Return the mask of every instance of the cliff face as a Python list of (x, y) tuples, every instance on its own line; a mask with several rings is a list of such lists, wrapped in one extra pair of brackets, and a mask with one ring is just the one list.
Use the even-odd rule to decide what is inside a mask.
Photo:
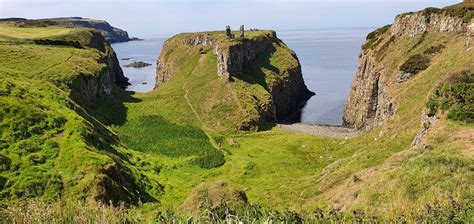
[(372, 52), (368, 51), (363, 51), (359, 57), (359, 66), (347, 101), (346, 102), (343, 115), (344, 125), (353, 127), (370, 129), (377, 126), (381, 125), (387, 118), (393, 114), (394, 110), (394, 105), (390, 97), (387, 83), (390, 82), (384, 74), (383, 67), (378, 67), (376, 59)]
[[(80, 37), (84, 38), (80, 41), (64, 42), (57, 43), (60, 45), (71, 44), (75, 47), (84, 48), (90, 48), (97, 49), (100, 53), (100, 57), (97, 62), (104, 65), (104, 68), (98, 76), (93, 76), (86, 74), (78, 74), (72, 81), (70, 85), (71, 89), (70, 97), (80, 105), (87, 107), (91, 106), (95, 99), (101, 97), (112, 97), (112, 89), (115, 84), (117, 87), (124, 89), (129, 85), (128, 78), (124, 76), (124, 75), (116, 55), (110, 45), (98, 31), (91, 30), (82, 32), (88, 32)], [(50, 40), (46, 38), (37, 41), (51, 44), (51, 42), (55, 42), (57, 40)]]
[[(403, 62), (408, 66), (417, 66), (423, 63), (413, 59), (411, 63), (407, 60), (402, 58), (406, 55), (398, 56), (397, 61), (385, 62), (384, 58), (387, 54), (389, 48), (395, 46), (402, 40), (411, 39), (417, 42), (409, 49), (401, 49), (410, 53), (425, 41), (425, 36), (429, 33), (435, 33), (447, 35), (461, 35), (466, 37), (466, 50), (470, 49), (472, 45), (472, 16), (472, 6), (460, 4), (454, 7), (442, 9), (429, 8), (419, 12), (402, 14), (396, 17), (393, 25), (379, 29), (368, 35), (366, 43), (364, 45), (359, 57), (359, 66), (355, 76), (349, 96), (345, 106), (343, 119), (344, 125), (369, 130), (382, 124), (393, 115), (397, 108), (397, 104), (393, 94), (394, 89), (398, 88), (399, 83), (405, 82), (417, 74), (401, 71)], [(440, 50), (433, 45), (431, 54), (427, 49), (422, 55), (428, 62), (427, 66), (429, 66), (429, 59)], [(393, 69), (393, 64), (397, 64), (400, 68)], [(443, 44), (437, 43), (440, 48), (445, 48)]]
[(402, 14), (397, 16), (390, 31), (392, 35), (399, 37), (406, 36), (413, 38), (421, 35), (425, 32), (430, 31), (434, 31), (443, 33), (456, 32), (466, 32), (467, 28), (467, 24), (462, 18), (450, 16), (443, 14), (426, 11), (424, 12)]
[[(269, 31), (244, 40), (228, 40), (219, 36), (214, 33), (205, 33), (187, 34), (183, 37), (179, 36), (171, 39), (180, 38), (179, 45), (188, 47), (202, 51), (209, 48), (216, 59), (215, 77), (223, 77), (228, 85), (232, 85), (236, 81), (242, 81), (261, 85), (270, 96), (270, 100), (256, 100), (254, 106), (259, 115), (257, 118), (249, 120), (238, 125), (237, 129), (248, 129), (254, 126), (258, 126), (266, 122), (274, 122), (278, 120), (286, 120), (290, 121), (298, 120), (299, 111), (304, 104), (313, 94), (307, 88), (303, 80), (301, 72), (301, 67), (296, 54), (292, 51), (277, 37), (275, 32)], [(157, 88), (170, 80), (177, 72), (180, 68), (175, 61), (172, 53), (168, 50), (176, 45), (168, 40), (157, 62), (157, 80), (155, 88)], [(281, 66), (272, 64), (270, 59), (276, 52), (280, 52), (280, 48), (285, 55), (283, 60), (290, 62)], [(271, 75), (265, 77), (262, 70), (271, 70)]]
[(111, 43), (122, 42), (126, 42), (131, 40), (127, 32), (121, 29), (111, 26), (108, 22), (100, 20), (93, 20), (85, 18), (75, 17), (71, 18), (68, 18), (53, 20), (58, 22), (60, 24), (65, 26), (76, 27), (82, 27), (96, 29), (100, 31), (107, 41)]

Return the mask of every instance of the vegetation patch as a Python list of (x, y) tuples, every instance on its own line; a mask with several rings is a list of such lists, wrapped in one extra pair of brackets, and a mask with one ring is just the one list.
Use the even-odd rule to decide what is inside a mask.
[(416, 74), (427, 69), (430, 63), (430, 58), (425, 55), (420, 54), (416, 54), (412, 56), (400, 66), (399, 70), (405, 73)]
[(455, 17), (461, 18), (465, 23), (469, 23), (474, 17), (474, 3), (472, 2), (465, 2), (450, 6), (443, 9), (443, 12), (450, 16)]
[(387, 25), (374, 31), (368, 34), (366, 38), (366, 42), (362, 47), (363, 50), (371, 49), (375, 49), (378, 45), (383, 39), (382, 35), (391, 29), (391, 25)]
[(474, 73), (471, 71), (463, 71), (449, 75), (435, 90), (433, 94), (428, 101), (427, 106), (429, 110), (427, 115), (433, 116), (442, 111), (447, 111), (449, 120), (464, 121), (470, 123), (474, 122)]
[(26, 200), (17, 204), (11, 204), (5, 208), (0, 209), (0, 215), (7, 223), (66, 223), (71, 221), (85, 223), (203, 223), (458, 223), (462, 220), (471, 220), (472, 216), (472, 209), (468, 202), (452, 201), (448, 204), (443, 204), (436, 201), (426, 204), (421, 211), (412, 211), (410, 215), (398, 214), (390, 219), (369, 214), (362, 209), (354, 210), (350, 212), (342, 212), (336, 209), (325, 209), (317, 208), (310, 212), (302, 213), (291, 210), (277, 210), (267, 209), (255, 204), (251, 204), (240, 207), (234, 207), (224, 199), (214, 206), (208, 201), (202, 201), (197, 215), (187, 215), (180, 211), (169, 210), (159, 211), (152, 209), (147, 211), (135, 207), (127, 208), (124, 204), (115, 207), (108, 204), (60, 201), (53, 204), (48, 204), (33, 200)]

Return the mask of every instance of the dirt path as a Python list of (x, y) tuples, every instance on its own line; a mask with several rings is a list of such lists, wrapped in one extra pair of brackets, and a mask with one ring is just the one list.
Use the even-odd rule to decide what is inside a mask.
[[(190, 101), (188, 97), (188, 95), (189, 91), (186, 88), (186, 86), (187, 82), (185, 82), (182, 87), (182, 91), (183, 89), (185, 92), (184, 97), (188, 106), (193, 112), (201, 124), (202, 129), (208, 138), (210, 143), (215, 149), (220, 150), (220, 147), (211, 136), (206, 129), (205, 123), (202, 120), (199, 114), (193, 106)], [(203, 57), (202, 54), (199, 60), (200, 64), (203, 60)], [(191, 71), (190, 75), (194, 72), (194, 71), (195, 70)]]
[(203, 132), (205, 133), (209, 140), (212, 146), (218, 150), (220, 150), (220, 148), (211, 136), (206, 130), (204, 123), (201, 118), (199, 114), (194, 108), (190, 102), (189, 98), (188, 97), (188, 90), (186, 89), (185, 88), (183, 84), (183, 88), (185, 91), (184, 98), (185, 98), (188, 105), (193, 112), (194, 113), (201, 124)]
[(355, 137), (363, 133), (363, 132), (355, 129), (338, 126), (317, 125), (313, 125), (301, 123), (297, 123), (293, 124), (279, 124), (276, 126), (291, 132), (299, 132), (319, 136), (331, 137), (340, 138), (345, 138), (343, 139)]

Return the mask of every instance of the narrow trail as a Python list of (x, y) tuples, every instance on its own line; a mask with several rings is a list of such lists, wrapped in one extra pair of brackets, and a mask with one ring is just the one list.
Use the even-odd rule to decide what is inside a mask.
[(299, 132), (317, 136), (331, 137), (338, 138), (344, 138), (342, 139), (352, 138), (360, 135), (365, 132), (356, 129), (339, 126), (319, 125), (315, 125), (300, 123), (296, 123), (294, 124), (277, 124), (277, 126), (285, 130), (292, 132)]
[(53, 64), (44, 69), (36, 74), (35, 76), (40, 76), (46, 72), (47, 71), (53, 68), (69, 61), (73, 56), (72, 52), (64, 61), (61, 61)]
[(201, 118), (199, 114), (195, 109), (190, 102), (189, 98), (188, 97), (188, 92), (190, 92), (186, 89), (185, 88), (184, 84), (183, 86), (183, 90), (185, 90), (184, 98), (185, 98), (188, 105), (193, 112), (194, 113), (201, 124), (203, 132), (205, 133), (209, 140), (212, 146), (218, 150), (220, 150), (220, 148), (211, 136), (206, 130), (204, 123)]
[[(208, 138), (210, 143), (215, 149), (220, 150), (221, 150), (220, 146), (219, 146), (208, 132), (206, 129), (206, 127), (199, 114), (193, 106), (190, 101), (188, 97), (188, 95), (189, 91), (186, 88), (186, 86), (187, 82), (185, 82), (182, 87), (183, 88), (181, 89), (185, 91), (184, 97), (188, 106), (193, 112), (201, 124), (202, 129)], [(201, 58), (204, 56), (201, 56), (199, 60), (199, 63), (201, 63), (203, 59)], [(195, 70), (191, 71), (190, 75), (194, 72), (194, 71)]]

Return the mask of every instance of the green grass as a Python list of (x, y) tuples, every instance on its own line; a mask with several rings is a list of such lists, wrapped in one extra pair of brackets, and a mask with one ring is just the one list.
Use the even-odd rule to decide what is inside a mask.
[(74, 28), (69, 28), (56, 26), (42, 27), (18, 27), (13, 24), (15, 23), (5, 22), (0, 22), (0, 41), (10, 40), (23, 39), (35, 39), (42, 38), (59, 35), (64, 35), (70, 33)]
[(470, 123), (474, 122), (474, 111), (473, 113), (474, 105), (474, 74), (470, 71), (461, 71), (457, 73), (454, 73), (438, 86), (434, 93), (427, 102), (428, 112), (428, 116), (435, 116), (439, 112), (443, 111), (448, 111), (448, 118), (452, 120), (463, 121), (470, 122)]
[[(24, 197), (37, 197), (45, 201), (52, 201), (60, 197), (83, 198), (95, 198), (99, 200), (121, 200), (131, 203), (137, 203), (140, 197), (142, 201), (154, 200), (147, 194), (159, 191), (159, 184), (147, 184), (147, 190), (140, 188), (141, 183), (151, 181), (142, 177), (137, 179), (142, 171), (136, 170), (132, 164), (134, 157), (131, 153), (125, 160), (119, 160), (127, 151), (119, 146), (113, 134), (69, 99), (67, 93), (46, 82), (22, 78), (13, 78), (3, 77), (0, 79), (1, 107), (0, 115), (2, 119), (1, 128), (2, 133), (1, 140), (2, 167), (0, 175), (4, 181), (0, 189), (2, 201), (8, 199), (18, 199)], [(111, 171), (104, 171), (104, 167), (110, 167)], [(116, 172), (112, 177), (109, 172)]]
[[(1, 133), (0, 144), (1, 148), (0, 193), (2, 203), (9, 200), (19, 200), (24, 197), (36, 197), (43, 201), (52, 201), (62, 197), (81, 199), (91, 199), (116, 202), (120, 200), (129, 203), (152, 201), (161, 193), (161, 186), (151, 177), (144, 173), (154, 174), (156, 167), (150, 167), (149, 172), (144, 168), (138, 169), (135, 165), (141, 160), (138, 152), (133, 152), (121, 146), (116, 135), (108, 128), (89, 115), (89, 113), (70, 99), (71, 94), (75, 92), (73, 81), (79, 77), (99, 78), (107, 67), (100, 60), (111, 52), (89, 48), (93, 34), (90, 30), (78, 29), (65, 36), (60, 32), (45, 32), (35, 37), (48, 38), (70, 38), (85, 44), (78, 48), (70, 46), (35, 45), (30, 42), (19, 41), (14, 44), (0, 44), (0, 75)], [(22, 34), (23, 28), (18, 28), (14, 31)], [(24, 36), (32, 37), (25, 30)]]
[(98, 63), (98, 61), (103, 55), (94, 49), (79, 49), (57, 46), (43, 46), (28, 44), (22, 45), (0, 45), (0, 70), (3, 75), (17, 77), (22, 77), (43, 80), (59, 83), (67, 83), (76, 78), (78, 73), (87, 76), (98, 77), (105, 68), (104, 64)]

